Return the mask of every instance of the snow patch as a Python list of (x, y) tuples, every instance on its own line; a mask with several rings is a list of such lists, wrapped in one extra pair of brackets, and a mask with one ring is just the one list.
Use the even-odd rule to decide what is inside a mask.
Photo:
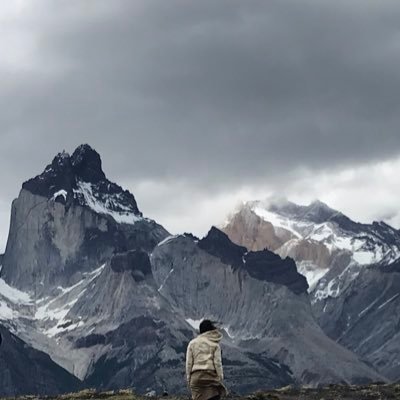
[(65, 201), (67, 196), (67, 191), (66, 191), (63, 189), (58, 191), (52, 196), (52, 200), (54, 200), (59, 196), (63, 196)]
[(315, 264), (311, 262), (307, 261), (302, 261), (296, 263), (298, 271), (301, 274), (305, 277), (309, 286), (308, 292), (310, 293), (315, 287), (318, 282), (329, 270), (329, 269), (320, 268)]
[(235, 337), (230, 331), (230, 327), (225, 327), (223, 328), (229, 337), (229, 338), (234, 339)]
[(399, 293), (395, 295), (386, 301), (377, 308), (380, 309), (382, 308), (395, 299), (399, 296)]
[(330, 297), (334, 298), (339, 296), (346, 285), (349, 285), (359, 275), (361, 266), (355, 262), (352, 262), (335, 278), (328, 282), (324, 282), (324, 278), (317, 284), (315, 294), (312, 302), (320, 301)]
[[(77, 194), (82, 194), (88, 207), (89, 207), (94, 211), (99, 214), (103, 214), (111, 216), (117, 223), (129, 224), (133, 224), (143, 219), (143, 218), (139, 216), (134, 213), (127, 207), (117, 202), (118, 195), (113, 196), (113, 198), (108, 198), (103, 202), (99, 200), (94, 196), (93, 192), (93, 188), (91, 184), (87, 182), (80, 181), (77, 185), (78, 185), (78, 189), (73, 192)], [(118, 206), (118, 208), (125, 211), (114, 211), (111, 207), (115, 208), (116, 203)]]
[(163, 288), (168, 279), (174, 271), (174, 268), (172, 268), (168, 273), (166, 277), (163, 282), (158, 289), (158, 292), (160, 292)]
[(13, 310), (4, 302), (2, 301), (0, 301), (0, 320), (6, 321), (12, 319), (14, 314)]
[(367, 265), (373, 263), (376, 259), (377, 258), (374, 253), (367, 251), (357, 251), (353, 253), (353, 257), (355, 261), (359, 263), (361, 265)]
[(62, 295), (70, 292), (84, 283), (88, 283), (87, 284), (91, 283), (94, 279), (98, 277), (104, 269), (106, 265), (107, 264), (103, 264), (103, 265), (95, 270), (83, 274), (84, 277), (85, 278), (73, 285), (67, 288), (64, 288), (60, 286), (56, 288), (61, 291)]
[(379, 300), (379, 298), (378, 298), (375, 300), (359, 313), (358, 316), (361, 317), (363, 315), (373, 307)]
[[(73, 330), (83, 325), (83, 321), (72, 323), (72, 321), (66, 318), (69, 312), (76, 303), (85, 292), (92, 281), (98, 277), (105, 268), (106, 264), (104, 264), (95, 270), (84, 274), (84, 279), (67, 288), (57, 287), (61, 292), (60, 294), (51, 300), (45, 298), (38, 301), (39, 306), (36, 311), (34, 318), (39, 321), (50, 321), (54, 323), (50, 327), (41, 331), (49, 337), (53, 337), (62, 332)], [(72, 300), (68, 301), (72, 294), (73, 296)], [(61, 307), (57, 305), (61, 303)], [(74, 291), (78, 292), (75, 295)]]
[(168, 243), (177, 238), (181, 236), (182, 235), (170, 235), (160, 242), (159, 242), (157, 246), (159, 247)]
[(32, 304), (33, 301), (31, 297), (28, 293), (24, 292), (21, 291), (8, 285), (4, 280), (0, 278), (0, 295), (2, 296), (6, 299), (15, 304), (19, 304), (28, 305)]
[(203, 319), (195, 320), (194, 320), (190, 318), (186, 319), (186, 321), (193, 329), (198, 330), (199, 330), (200, 324), (201, 323)]
[(267, 210), (261, 207), (254, 207), (253, 209), (254, 213), (266, 221), (271, 223), (275, 228), (282, 228), (289, 231), (297, 237), (301, 237), (301, 235), (297, 231), (294, 226), (293, 222), (288, 219)]

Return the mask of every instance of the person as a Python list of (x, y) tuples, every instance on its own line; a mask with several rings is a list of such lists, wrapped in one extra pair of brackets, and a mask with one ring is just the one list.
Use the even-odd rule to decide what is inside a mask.
[(187, 348), (186, 359), (186, 379), (192, 395), (192, 400), (218, 400), (228, 393), (223, 383), (223, 377), (222, 356), (220, 344), (223, 335), (217, 330), (212, 321), (205, 319), (200, 324), (199, 330), (200, 334), (190, 342)]

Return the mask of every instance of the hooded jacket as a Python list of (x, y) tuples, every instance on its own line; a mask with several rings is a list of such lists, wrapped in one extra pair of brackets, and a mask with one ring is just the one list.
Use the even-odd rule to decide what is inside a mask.
[(188, 382), (190, 382), (190, 377), (192, 373), (196, 371), (211, 370), (216, 372), (220, 381), (223, 381), (223, 373), (221, 349), (219, 343), (222, 338), (222, 334), (217, 330), (212, 330), (199, 335), (189, 343), (186, 355), (186, 377)]

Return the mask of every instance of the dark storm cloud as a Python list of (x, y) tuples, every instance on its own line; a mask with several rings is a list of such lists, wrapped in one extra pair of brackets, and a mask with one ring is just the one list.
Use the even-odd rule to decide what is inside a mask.
[(13, 34), (25, 33), (10, 50), (23, 58), (19, 65), (0, 65), (1, 177), (4, 197), (16, 196), (22, 180), (39, 173), (56, 152), (65, 148), (70, 151), (81, 142), (89, 142), (102, 154), (106, 171), (115, 180), (133, 182), (166, 180), (185, 182), (204, 192), (218, 188), (226, 190), (248, 184), (272, 182), (301, 169), (331, 169), (378, 161), (400, 154), (400, 3), (396, 1), (357, 0), (335, 1), (316, 0), (186, 1), (119, 0), (69, 1), (33, 1), (9, 22)]
[[(80, 142), (88, 141), (98, 148), (113, 175), (137, 180), (179, 177), (204, 184), (239, 184), (250, 178), (256, 180), (283, 173), (299, 166), (316, 168), (371, 161), (396, 155), (400, 150), (399, 120), (400, 88), (400, 5), (393, 1), (248, 1), (211, 1), (191, 2), (171, 0), (165, 1), (62, 2), (43, 2), (30, 21), (31, 29), (36, 33), (38, 66), (32, 71), (21, 71), (6, 79), (8, 86), (0, 113), (7, 143), (5, 148), (33, 156), (18, 161), (29, 177), (34, 160), (36, 168), (63, 146), (70, 150)], [(9, 166), (15, 163), (14, 152), (8, 151), (1, 157)], [(37, 155), (32, 155), (32, 145), (38, 146)]]

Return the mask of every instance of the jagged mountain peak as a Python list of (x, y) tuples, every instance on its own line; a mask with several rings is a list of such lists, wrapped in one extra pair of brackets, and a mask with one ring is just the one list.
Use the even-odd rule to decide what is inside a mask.
[(75, 172), (83, 181), (95, 183), (107, 179), (102, 169), (102, 163), (100, 155), (90, 146), (87, 144), (83, 144), (78, 147), (74, 152), (71, 157), (71, 162)]
[[(265, 200), (248, 202), (235, 214), (229, 219), (223, 228), (231, 240), (252, 250), (261, 250), (266, 247), (283, 257), (288, 256), (295, 259), (299, 271), (307, 277), (311, 289), (315, 288), (316, 283), (336, 264), (346, 267), (354, 264), (357, 269), (359, 265), (386, 264), (392, 262), (400, 257), (400, 236), (398, 231), (384, 223), (364, 224), (352, 221), (350, 218), (319, 200), (314, 201), (307, 205), (298, 205), (285, 199), (275, 197)], [(356, 277), (356, 273), (350, 273), (351, 278)]]
[(325, 203), (317, 199), (306, 205), (299, 205), (284, 198), (279, 198), (275, 197), (271, 200), (267, 200), (262, 202), (253, 202), (253, 204), (259, 204), (268, 210), (275, 213), (297, 219), (300, 219), (316, 223), (320, 223), (328, 221), (333, 217), (341, 213), (330, 207)]
[(330, 207), (325, 203), (319, 200), (315, 200), (307, 206), (305, 206), (303, 210), (306, 212), (301, 217), (305, 219), (317, 223), (321, 223), (326, 222), (337, 216), (343, 215), (338, 211)]
[(65, 151), (58, 153), (41, 174), (25, 182), (22, 187), (29, 192), (70, 206), (76, 204), (88, 207), (98, 213), (111, 215), (118, 222), (133, 222), (141, 215), (134, 197), (129, 191), (123, 189), (118, 185), (108, 180), (102, 168), (102, 162), (99, 153), (87, 144), (81, 144), (71, 155)]
[(52, 164), (53, 165), (55, 166), (60, 165), (64, 165), (66, 161), (67, 162), (70, 162), (70, 154), (64, 150), (63, 151), (58, 153), (54, 158)]
[(205, 237), (198, 242), (199, 247), (211, 254), (218, 257), (224, 262), (230, 264), (238, 269), (243, 263), (243, 257), (247, 250), (246, 248), (233, 243), (226, 234), (217, 228), (213, 226)]
[(258, 251), (249, 251), (243, 246), (233, 243), (225, 233), (213, 226), (206, 236), (198, 242), (198, 246), (210, 254), (218, 258), (224, 263), (230, 265), (236, 269), (245, 270), (251, 276), (256, 279), (283, 285), (296, 294), (301, 294), (306, 292), (308, 288), (306, 280), (302, 275), (297, 272), (296, 266), (293, 260), (289, 258), (284, 259), (268, 250)]

